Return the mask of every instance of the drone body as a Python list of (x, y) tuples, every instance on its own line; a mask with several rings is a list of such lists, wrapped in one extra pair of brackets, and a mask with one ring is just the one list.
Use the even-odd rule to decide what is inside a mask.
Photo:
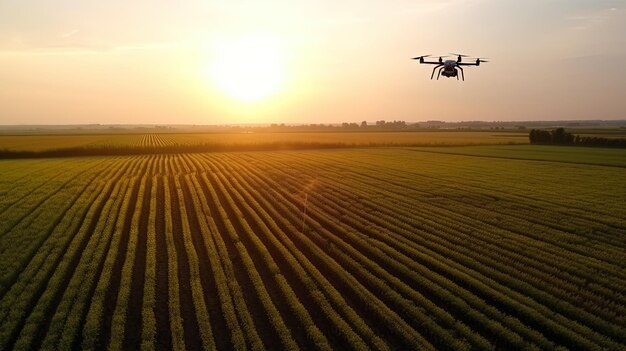
[(467, 55), (457, 54), (452, 54), (457, 56), (457, 60), (443, 60), (444, 56), (440, 56), (438, 61), (426, 61), (425, 58), (431, 55), (418, 56), (411, 59), (419, 60), (420, 64), (428, 64), (435, 65), (432, 72), (431, 77), (431, 81), (434, 77), (435, 72), (438, 68), (437, 81), (441, 75), (448, 78), (455, 77), (459, 80), (459, 71), (462, 79), (464, 82), (464, 75), (463, 66), (479, 66), (483, 62), (489, 62), (477, 57), (476, 62), (463, 62), (463, 57), (467, 57)]

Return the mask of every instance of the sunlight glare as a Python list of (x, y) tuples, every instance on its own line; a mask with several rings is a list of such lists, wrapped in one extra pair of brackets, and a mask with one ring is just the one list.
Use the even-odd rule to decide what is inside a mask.
[(265, 98), (277, 92), (284, 79), (284, 70), (285, 58), (283, 47), (278, 39), (272, 35), (256, 33), (234, 38), (221, 38), (214, 43), (210, 75), (213, 82), (218, 89), (236, 99), (243, 102), (254, 102)]

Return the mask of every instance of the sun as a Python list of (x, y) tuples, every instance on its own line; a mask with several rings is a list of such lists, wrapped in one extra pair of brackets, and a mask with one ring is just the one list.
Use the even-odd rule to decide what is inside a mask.
[(211, 79), (217, 88), (231, 97), (242, 102), (255, 102), (266, 98), (274, 94), (280, 89), (284, 79), (285, 53), (280, 41), (273, 35), (256, 33), (237, 37), (221, 38), (214, 43), (209, 73)]

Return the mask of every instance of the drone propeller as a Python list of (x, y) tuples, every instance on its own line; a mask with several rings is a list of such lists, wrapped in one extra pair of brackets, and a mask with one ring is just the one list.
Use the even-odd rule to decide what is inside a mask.
[(418, 60), (421, 62), (419, 63), (424, 63), (424, 58), (428, 57), (431, 55), (429, 54), (430, 55), (426, 55), (418, 56), (411, 59)]
[(457, 56), (457, 62), (462, 62), (462, 58), (465, 57), (469, 57), (469, 55), (460, 54), (450, 53), (453, 55)]
[(422, 63), (424, 62), (424, 58), (429, 57), (431, 56), (429, 55), (423, 55), (421, 56), (414, 57), (411, 59), (415, 60), (419, 60), (421, 64)]

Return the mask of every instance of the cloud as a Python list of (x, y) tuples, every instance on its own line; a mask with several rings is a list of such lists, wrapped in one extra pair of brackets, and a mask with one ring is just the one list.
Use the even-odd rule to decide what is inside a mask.
[(176, 47), (176, 44), (171, 42), (143, 42), (121, 43), (116, 44), (112, 43), (99, 42), (85, 38), (78, 38), (79, 31), (75, 29), (61, 34), (54, 37), (37, 38), (14, 34), (5, 39), (4, 42), (0, 36), (0, 54), (42, 55), (101, 55), (110, 54), (128, 51), (149, 50), (164, 50)]
[(404, 15), (409, 15), (421, 13), (430, 14), (443, 11), (456, 6), (463, 6), (472, 5), (481, 1), (479, 0), (453, 0), (441, 1), (425, 0), (411, 6), (411, 7), (403, 9), (398, 11), (399, 14)]
[[(611, 7), (605, 6), (601, 8), (593, 8), (577, 11), (568, 15), (562, 15), (559, 22), (560, 26), (552, 31), (543, 35), (537, 42), (538, 51), (543, 52), (545, 56), (557, 59), (566, 58), (579, 59), (591, 55), (604, 55), (606, 60), (610, 56), (623, 56), (626, 52), (625, 47), (626, 39), (622, 34), (626, 29), (626, 10), (622, 9), (612, 10)], [(605, 59), (595, 58), (593, 62), (601, 62)]]
[(76, 29), (74, 29), (70, 31), (62, 34), (59, 36), (62, 38), (68, 38), (78, 33), (78, 30)]
[(126, 45), (111, 47), (90, 47), (86, 46), (56, 47), (40, 48), (0, 50), (0, 54), (19, 55), (48, 56), (71, 55), (109, 55), (123, 52), (136, 51), (159, 50), (166, 50), (174, 47), (175, 46), (168, 43), (145, 43), (147, 44)]
[(565, 19), (570, 23), (567, 28), (575, 30), (584, 30), (593, 27), (601, 26), (606, 22), (612, 19), (616, 16), (619, 16), (623, 11), (615, 7), (612, 7), (607, 9), (591, 10), (585, 13), (567, 16)]
[(370, 19), (366, 17), (352, 16), (344, 16), (342, 17), (336, 17), (325, 19), (321, 21), (320, 22), (325, 25), (349, 25), (354, 24), (365, 23), (370, 21)]

